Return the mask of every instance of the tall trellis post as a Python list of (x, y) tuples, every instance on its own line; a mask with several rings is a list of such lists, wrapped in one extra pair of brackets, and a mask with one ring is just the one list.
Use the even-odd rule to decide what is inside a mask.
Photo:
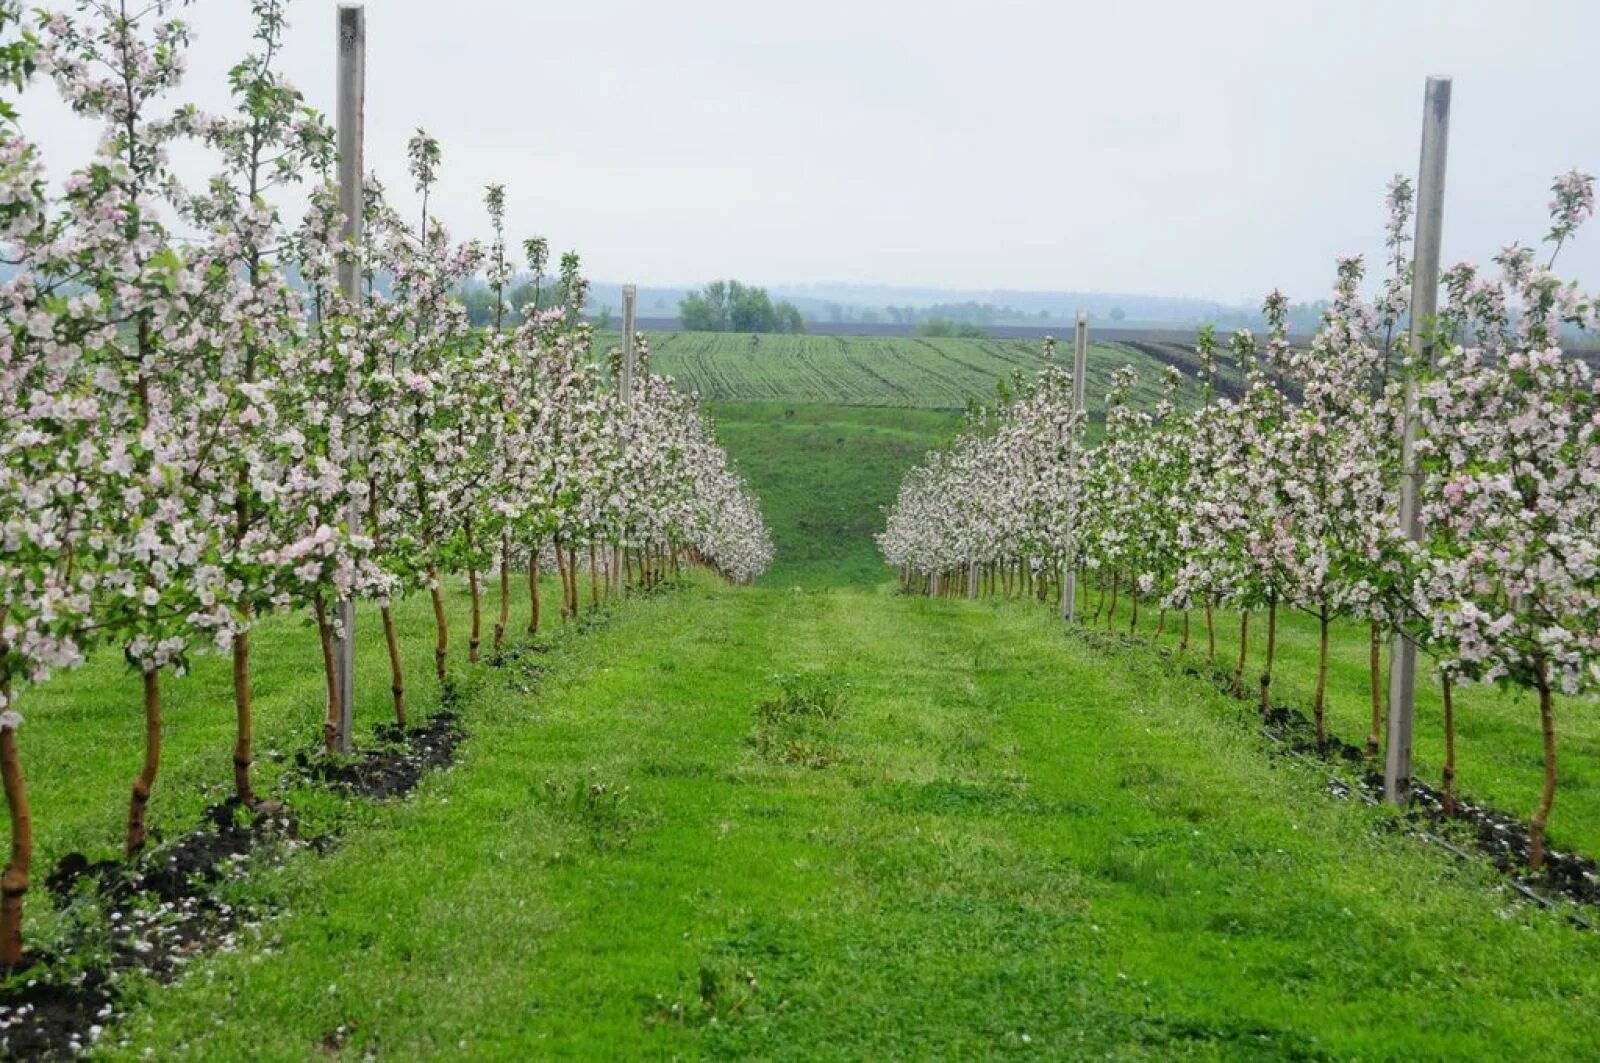
[[(1069, 496), (1068, 533), (1068, 550), (1063, 562), (1062, 587), (1062, 618), (1067, 621), (1075, 619), (1077, 592), (1077, 570), (1073, 556), (1077, 551), (1077, 517), (1076, 490)], [(1074, 340), (1073, 384), (1073, 409), (1080, 421), (1084, 415), (1085, 407), (1088, 340), (1088, 318), (1084, 311), (1077, 313)]]
[[(339, 265), (339, 283), (342, 294), (352, 307), (360, 298), (360, 264), (356, 252), (362, 240), (365, 59), (365, 32), (364, 7), (356, 4), (341, 4), (337, 11), (337, 132), (339, 200), (344, 219), (343, 236), (348, 253)], [(336, 646), (336, 678), (341, 700), (341, 715), (338, 728), (338, 744), (341, 752), (351, 752), (353, 735), (355, 612), (353, 595), (339, 601), (340, 634)], [(358, 502), (352, 499), (345, 517), (352, 532), (361, 527), (362, 517)], [(355, 478), (359, 470), (352, 468), (349, 474)]]
[[(1417, 375), (1432, 363), (1432, 333), (1436, 317), (1451, 86), (1449, 77), (1428, 77), (1426, 84), (1418, 184), (1414, 270), (1410, 309), (1409, 348), (1413, 368), (1406, 374), (1401, 462), (1399, 522), (1404, 533), (1414, 541), (1421, 538), (1418, 500), (1421, 476), (1417, 461), (1419, 427)], [(1385, 800), (1397, 804), (1407, 802), (1411, 785), (1417, 646), (1403, 631), (1396, 631), (1391, 645), (1384, 792)]]

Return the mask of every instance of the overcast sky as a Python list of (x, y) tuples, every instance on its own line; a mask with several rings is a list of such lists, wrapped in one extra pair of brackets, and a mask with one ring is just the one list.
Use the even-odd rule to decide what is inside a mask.
[[(1570, 167), (1600, 171), (1594, 54), (1600, 38), (1600, 1), (1330, 0), (1050, 2), (1046, 0), (816, 0), (784, 4), (731, 0), (368, 0), (368, 160), (397, 194), (405, 184), (405, 139), (422, 124), (444, 147), (441, 214), (456, 235), (482, 235), (481, 186), (493, 180), (508, 185), (510, 230), (581, 251), (590, 277), (647, 284), (697, 284), (719, 275), (765, 284), (834, 281), (961, 287), (1124, 291), (1253, 302), (1276, 285), (1300, 299), (1324, 294), (1337, 253), (1380, 252), (1383, 187), (1392, 173), (1416, 171), (1424, 75), (1455, 77), (1445, 221), (1445, 261), (1485, 260), (1505, 243), (1542, 237), (1550, 177)], [(186, 15), (195, 33), (185, 97), (209, 109), (226, 106), (225, 71), (248, 44), (248, 0), (198, 0)], [(333, 111), (335, 2), (295, 0), (284, 68), (316, 106)], [(53, 169), (68, 169), (92, 141), (41, 87), (24, 98), (24, 129), (45, 141)], [(1600, 281), (1600, 224), (1563, 255), (1564, 274)]]

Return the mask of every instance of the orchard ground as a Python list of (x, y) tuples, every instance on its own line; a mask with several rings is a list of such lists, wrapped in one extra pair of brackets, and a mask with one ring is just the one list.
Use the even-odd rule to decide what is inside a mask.
[(805, 1058), (1038, 1051), (1053, 1054), (1299, 1057), (1592, 1056), (1600, 1047), (1590, 1016), (1600, 995), (1600, 938), (1551, 913), (1507, 900), (1489, 870), (1380, 829), (1389, 813), (1327, 798), (1319, 772), (1271, 756), (1243, 720), (1249, 710), (1142, 650), (1107, 650), (1071, 637), (1037, 604), (930, 601), (871, 590), (732, 589), (698, 578), (677, 595), (620, 606), (611, 624), (553, 650), (546, 680), (528, 695), (505, 670), (488, 675), (462, 709), (471, 735), (455, 768), (430, 778), (411, 800), (369, 809), (338, 850), (257, 874), (242, 897), (280, 909), (259, 942), (211, 959), (175, 987), (145, 990), (105, 1044), (111, 1056), (302, 1059), (322, 1048), (398, 1059), (465, 1052), (492, 1057), (740, 1054)]
[[(450, 595), (467, 739), (456, 767), (428, 778), (413, 798), (380, 806), (297, 787), (288, 796), (309, 827), (343, 832), (330, 856), (302, 853), (235, 886), (238, 902), (279, 913), (237, 952), (213, 955), (173, 987), (134, 980), (102, 1048), (110, 1055), (297, 1058), (320, 1052), (404, 1058), (469, 1051), (488, 1056), (733, 1054), (843, 1057), (1035, 1051), (1068, 1055), (1244, 1057), (1593, 1056), (1600, 1048), (1589, 1018), (1600, 999), (1600, 935), (1508, 898), (1484, 861), (1462, 862), (1384, 828), (1391, 814), (1328, 798), (1320, 772), (1273, 756), (1241, 705), (1143, 647), (1109, 649), (1071, 634), (1038, 602), (929, 601), (892, 594), (871, 537), (906, 468), (960, 425), (931, 356), (887, 376), (918, 400), (814, 403), (798, 369), (780, 366), (795, 394), (760, 403), (709, 391), (721, 437), (763, 501), (779, 561), (756, 588), (725, 588), (701, 576), (669, 596), (621, 604), (597, 630), (555, 637), (533, 667), (465, 670), (465, 589)], [(136, 677), (109, 656), (30, 695), (24, 750), (39, 827), (36, 881), (68, 850), (112, 856), (141, 733)], [(226, 792), (232, 721), (227, 661), (209, 658), (167, 688), (166, 752), (151, 819), (170, 836)], [(1538, 715), (1528, 698), (1471, 690), (1457, 696), (1461, 790), (1520, 814), (1533, 807), (1540, 780)], [(256, 639), (260, 785), (269, 789), (292, 753), (315, 745), (323, 707), (315, 631), (279, 618)], [(1600, 853), (1600, 727), (1591, 704), (1561, 704), (1562, 780), (1551, 832), (1555, 845)], [(1365, 630), (1341, 630), (1329, 684), (1333, 730), (1360, 743), (1368, 714)], [(1285, 614), (1274, 700), (1307, 706), (1315, 670), (1313, 624)], [(427, 602), (415, 597), (399, 610), (415, 715), (433, 710)], [(370, 608), (359, 655), (362, 733), (388, 716), (387, 663)], [(1418, 773), (1436, 780), (1443, 746), (1435, 691), (1419, 697)], [(30, 932), (45, 943), (61, 928), (39, 887), (30, 904)], [(1218, 616), (1219, 660), (1236, 655), (1237, 618)], [(1125, 352), (1096, 348), (1091, 370), (1107, 372)], [(657, 367), (669, 371), (674, 340), (656, 343)], [(1260, 672), (1260, 618), (1246, 676)]]

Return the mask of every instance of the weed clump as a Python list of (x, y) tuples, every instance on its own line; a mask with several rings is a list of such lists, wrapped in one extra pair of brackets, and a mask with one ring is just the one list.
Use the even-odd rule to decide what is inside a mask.
[(773, 678), (778, 690), (777, 696), (764, 699), (757, 707), (757, 724), (750, 741), (762, 758), (775, 763), (821, 770), (840, 761), (841, 755), (830, 737), (842, 714), (845, 698), (841, 685), (830, 677), (811, 674), (783, 674)]
[(603, 852), (624, 849), (631, 841), (639, 815), (632, 803), (631, 787), (615, 785), (593, 777), (563, 781), (546, 780), (540, 793), (543, 803), (549, 808), (581, 828), (595, 850)]

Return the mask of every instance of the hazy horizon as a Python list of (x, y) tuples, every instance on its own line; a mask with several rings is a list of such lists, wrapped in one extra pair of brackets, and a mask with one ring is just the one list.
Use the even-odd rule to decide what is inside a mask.
[[(723, 276), (780, 289), (813, 284), (1052, 292), (1097, 291), (1253, 305), (1275, 287), (1304, 302), (1325, 296), (1337, 255), (1361, 251), (1380, 266), (1384, 187), (1393, 173), (1415, 171), (1424, 75), (1455, 77), (1444, 243), (1444, 260), (1486, 262), (1503, 244), (1542, 238), (1550, 178), (1566, 168), (1600, 169), (1600, 132), (1589, 119), (1588, 43), (1600, 38), (1600, 6), (1562, 0), (1520, 5), (1514, 20), (1493, 2), (1225, 3), (1206, 7), (1150, 2), (1106, 7), (1033, 3), (813, 4), (787, 15), (719, 0), (642, 7), (611, 0), (576, 5), (460, 0), (444, 19), (422, 0), (369, 0), (367, 163), (406, 204), (405, 141), (420, 124), (441, 141), (445, 158), (435, 203), (454, 236), (483, 236), (482, 185), (506, 183), (511, 236), (546, 235), (555, 250), (578, 249), (590, 276), (657, 287), (693, 287)], [(228, 105), (224, 72), (251, 44), (244, 0), (200, 0), (183, 13), (194, 29), (189, 75), (176, 97), (215, 111)], [(333, 110), (334, 0), (293, 2), (283, 68), (317, 108)], [(23, 129), (43, 143), (54, 180), (85, 159), (94, 135), (38, 82), (22, 98)], [(1561, 255), (1563, 275), (1600, 279), (1600, 232), (1589, 231)], [(198, 154), (178, 160), (190, 178), (209, 173)]]

